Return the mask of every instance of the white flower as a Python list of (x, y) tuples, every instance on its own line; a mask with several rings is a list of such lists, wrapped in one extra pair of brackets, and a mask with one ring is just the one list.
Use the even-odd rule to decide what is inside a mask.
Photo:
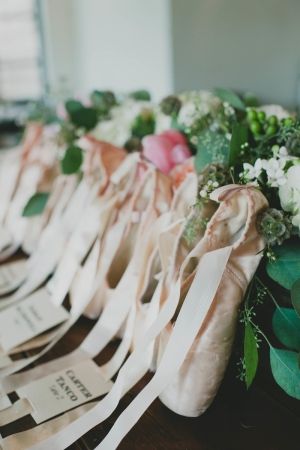
[(179, 97), (182, 103), (182, 106), (179, 112), (178, 117), (178, 123), (186, 127), (191, 127), (196, 121), (200, 119), (207, 114), (210, 113), (214, 114), (218, 111), (222, 104), (219, 98), (215, 97), (211, 92), (205, 91), (193, 91), (182, 93)]
[(286, 182), (284, 185), (279, 187), (279, 195), (282, 208), (286, 211), (291, 213), (293, 216), (292, 222), (294, 226), (298, 227), (300, 231), (300, 164), (292, 166), (288, 170), (286, 176)]
[(131, 137), (131, 131), (132, 125), (136, 117), (144, 110), (153, 109), (151, 102), (141, 101), (136, 101), (132, 99), (127, 99), (121, 104), (111, 109), (111, 119), (100, 122), (93, 131), (92, 133), (97, 139), (106, 141), (118, 146), (123, 146), (127, 140)]
[(263, 168), (265, 169), (268, 177), (268, 184), (272, 187), (278, 187), (284, 185), (286, 182), (286, 176), (283, 169), (284, 169), (286, 163), (286, 159), (280, 159), (272, 158), (268, 160), (264, 160)]
[(266, 160), (261, 160), (260, 158), (258, 159), (257, 159), (253, 167), (250, 163), (244, 163), (243, 166), (244, 171), (242, 174), (243, 177), (247, 180), (251, 180), (255, 179), (259, 177), (263, 169), (264, 161)]
[(198, 117), (196, 106), (194, 102), (193, 101), (189, 101), (182, 106), (179, 112), (178, 118), (178, 122), (183, 125), (187, 127), (188, 127), (192, 126), (195, 121)]

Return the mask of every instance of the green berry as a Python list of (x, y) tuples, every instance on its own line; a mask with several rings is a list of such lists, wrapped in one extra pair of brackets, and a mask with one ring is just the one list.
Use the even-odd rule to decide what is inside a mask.
[(269, 125), (266, 130), (266, 135), (270, 136), (275, 134), (277, 130), (277, 127), (274, 125)]
[(268, 123), (272, 126), (277, 125), (278, 121), (277, 117), (274, 115), (270, 116), (268, 119)]
[(251, 130), (254, 135), (259, 135), (261, 133), (262, 129), (261, 125), (260, 124), (257, 120), (255, 120), (251, 122), (250, 127)]
[(257, 119), (257, 112), (253, 109), (248, 109), (247, 112), (247, 117), (249, 121), (253, 121)]
[(260, 122), (264, 122), (266, 118), (266, 115), (264, 111), (259, 111), (257, 114), (258, 119)]
[(283, 120), (284, 127), (285, 126), (287, 126), (288, 127), (293, 125), (293, 119), (290, 117), (286, 118)]

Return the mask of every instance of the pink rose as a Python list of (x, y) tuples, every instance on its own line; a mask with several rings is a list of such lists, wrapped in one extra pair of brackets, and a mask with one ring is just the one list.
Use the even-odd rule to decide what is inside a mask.
[(168, 174), (172, 168), (173, 168), (178, 164), (184, 163), (183, 162), (192, 155), (189, 148), (187, 145), (185, 137), (179, 132), (175, 130), (169, 130), (157, 135), (149, 135), (143, 138), (142, 142), (143, 146), (143, 155), (157, 167), (162, 173)]

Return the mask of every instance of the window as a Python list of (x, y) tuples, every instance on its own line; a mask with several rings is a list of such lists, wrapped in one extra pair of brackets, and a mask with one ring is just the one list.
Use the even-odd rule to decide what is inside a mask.
[(0, 100), (8, 101), (31, 100), (39, 98), (42, 93), (42, 76), (40, 56), (40, 40), (37, 16), (37, 4), (35, 0), (0, 0)]

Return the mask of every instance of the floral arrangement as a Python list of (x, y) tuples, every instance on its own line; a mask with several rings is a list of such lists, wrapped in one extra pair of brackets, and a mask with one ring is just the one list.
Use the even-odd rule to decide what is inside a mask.
[[(249, 388), (254, 379), (258, 366), (261, 341), (265, 340), (269, 346), (270, 364), (274, 378), (284, 391), (291, 396), (300, 399), (300, 177), (300, 122), (295, 115), (276, 105), (259, 106), (257, 99), (247, 96), (242, 98), (230, 90), (216, 89), (213, 93), (205, 91), (183, 93), (166, 97), (158, 104), (153, 103), (147, 91), (137, 91), (125, 96), (118, 96), (109, 91), (94, 91), (86, 103), (73, 99), (67, 101), (59, 115), (50, 114), (59, 123), (58, 144), (62, 146), (61, 171), (66, 174), (79, 172), (82, 164), (84, 148), (80, 145), (80, 138), (88, 133), (97, 138), (125, 148), (128, 152), (139, 151), (161, 171), (167, 174), (192, 156), (199, 183), (197, 203), (193, 207), (196, 211), (210, 201), (209, 194), (217, 188), (232, 183), (255, 185), (268, 199), (269, 207), (259, 218), (257, 225), (266, 242), (264, 258), (248, 289), (240, 319), (244, 328), (243, 335), (242, 355), (239, 364), (241, 377)], [(278, 342), (274, 346), (259, 320), (260, 306), (270, 298), (275, 305), (272, 321), (273, 332)], [(40, 213), (46, 204), (39, 194), (32, 198), (24, 211), (25, 216)], [(195, 213), (194, 219), (186, 224), (186, 238), (192, 242), (198, 228), (207, 226), (203, 218), (199, 224)], [(279, 299), (273, 294), (275, 283), (281, 286), (283, 295)]]

